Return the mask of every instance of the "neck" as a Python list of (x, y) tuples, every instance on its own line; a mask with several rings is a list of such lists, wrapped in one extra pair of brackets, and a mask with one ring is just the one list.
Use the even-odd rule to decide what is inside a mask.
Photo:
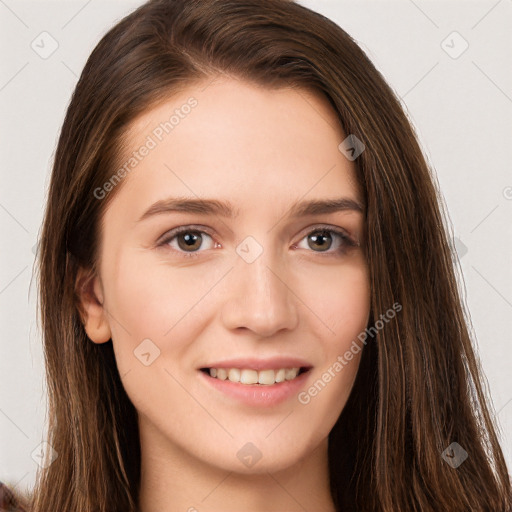
[(308, 509), (317, 512), (336, 512), (330, 493), (326, 439), (306, 457), (298, 461), (291, 467), (272, 472), (266, 471), (261, 473), (243, 474), (219, 468), (200, 460), (185, 452), (175, 445), (155, 443), (154, 431), (148, 436), (148, 429), (141, 425), (141, 482), (139, 500), (139, 512), (243, 512), (303, 512)]

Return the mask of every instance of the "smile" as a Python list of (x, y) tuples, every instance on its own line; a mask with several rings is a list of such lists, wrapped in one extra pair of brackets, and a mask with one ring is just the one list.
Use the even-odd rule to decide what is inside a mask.
[(292, 368), (267, 369), (258, 371), (253, 369), (225, 368), (203, 368), (202, 371), (210, 375), (210, 377), (222, 380), (229, 380), (230, 382), (239, 383), (247, 385), (272, 385), (286, 381), (290, 381), (294, 379), (299, 375), (308, 370), (305, 368), (301, 368), (296, 367)]
[(312, 373), (309, 367), (292, 367), (260, 370), (232, 368), (201, 368), (198, 373), (202, 381), (219, 396), (253, 408), (271, 408), (295, 398), (306, 386), (307, 381)]

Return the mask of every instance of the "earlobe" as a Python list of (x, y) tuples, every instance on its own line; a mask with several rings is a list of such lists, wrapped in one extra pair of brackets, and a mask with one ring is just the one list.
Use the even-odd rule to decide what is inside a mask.
[(111, 338), (111, 332), (107, 312), (104, 306), (104, 300), (102, 287), (100, 279), (93, 271), (80, 268), (77, 275), (75, 288), (78, 299), (78, 309), (87, 335), (93, 342), (98, 344), (108, 342)]

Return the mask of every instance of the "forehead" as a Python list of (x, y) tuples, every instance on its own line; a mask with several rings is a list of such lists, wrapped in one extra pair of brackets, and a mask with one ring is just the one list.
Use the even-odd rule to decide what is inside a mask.
[[(327, 98), (304, 89), (292, 88), (270, 89), (234, 79), (223, 78), (193, 85), (147, 111), (132, 123), (127, 133), (121, 165), (136, 158), (136, 165), (126, 173), (121, 194), (132, 199), (133, 208), (170, 196), (214, 197), (249, 206), (271, 208), (273, 204), (280, 205), (303, 198), (350, 196), (361, 201), (360, 191), (356, 181), (354, 163), (346, 159), (337, 147), (346, 138), (338, 119)], [(133, 155), (144, 146), (148, 147), (143, 157)]]

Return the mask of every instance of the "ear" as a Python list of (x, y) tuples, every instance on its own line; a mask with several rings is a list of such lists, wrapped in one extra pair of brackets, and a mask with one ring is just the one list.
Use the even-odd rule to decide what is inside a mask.
[(87, 269), (80, 267), (78, 271), (75, 283), (75, 290), (77, 295), (79, 312), (86, 332), (88, 336), (93, 342), (98, 344), (108, 342), (111, 338), (111, 332), (108, 320), (107, 312), (103, 305), (104, 301), (102, 285), (100, 279), (93, 270)]

